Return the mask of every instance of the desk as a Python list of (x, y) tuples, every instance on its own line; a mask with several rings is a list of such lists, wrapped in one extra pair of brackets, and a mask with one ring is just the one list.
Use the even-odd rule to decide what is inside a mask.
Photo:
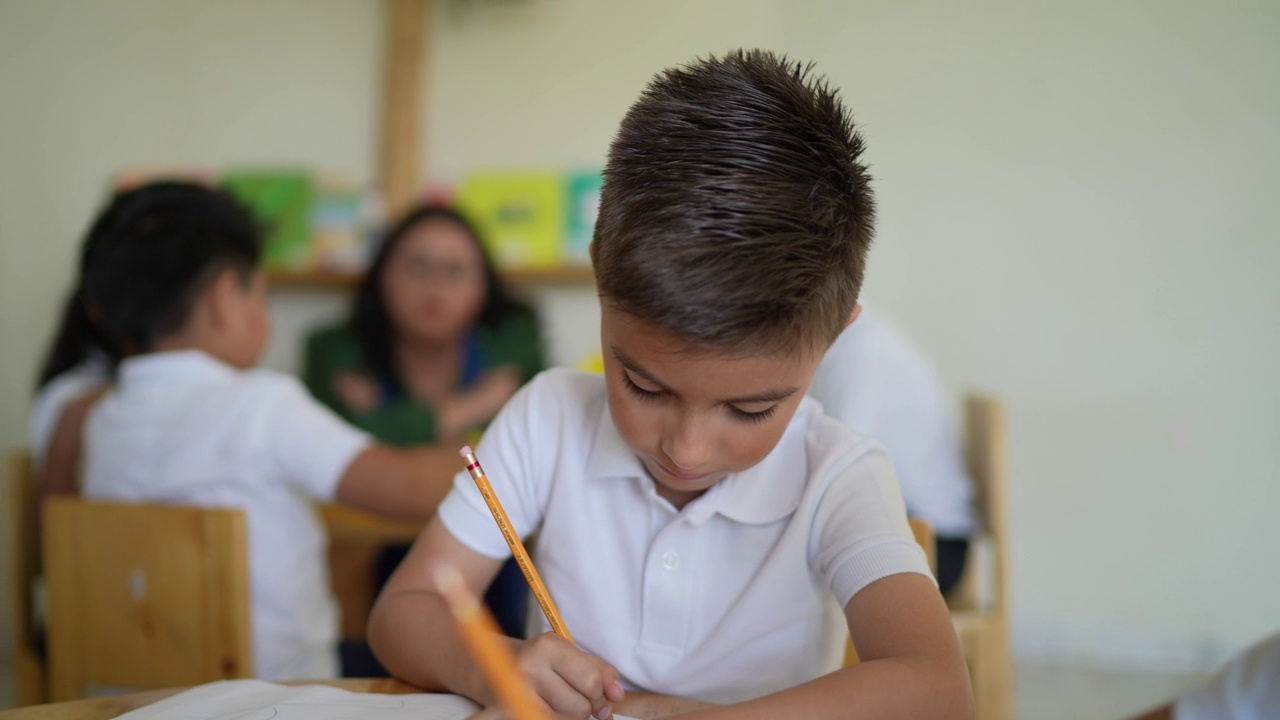
[(345, 640), (364, 640), (367, 620), (376, 596), (376, 590), (373, 586), (375, 561), (380, 550), (387, 545), (412, 543), (422, 528), (422, 524), (394, 522), (347, 507), (329, 504), (320, 506), (320, 512), (330, 538), (329, 559), (332, 588), (339, 604), (341, 616), (341, 637)]
[[(146, 691), (110, 697), (80, 700), (27, 707), (2, 713), (4, 720), (106, 720), (159, 701), (185, 690), (186, 688), (168, 689)], [(341, 679), (288, 683), (282, 684), (313, 685), (326, 685), (354, 692), (389, 694), (404, 694), (419, 693), (423, 691), (399, 680), (386, 678), (382, 679)]]

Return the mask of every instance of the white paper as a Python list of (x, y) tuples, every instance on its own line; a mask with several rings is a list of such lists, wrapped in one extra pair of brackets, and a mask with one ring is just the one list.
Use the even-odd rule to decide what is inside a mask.
[[(465, 720), (480, 710), (479, 705), (461, 696), (446, 694), (392, 694), (358, 693), (322, 685), (288, 686), (257, 680), (231, 680), (202, 685), (120, 716), (121, 720), (354, 720)], [(630, 720), (616, 715), (617, 720)]]

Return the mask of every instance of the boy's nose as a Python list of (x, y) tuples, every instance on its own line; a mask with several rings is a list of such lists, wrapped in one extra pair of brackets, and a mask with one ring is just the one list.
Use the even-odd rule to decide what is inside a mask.
[(690, 418), (681, 418), (674, 423), (664, 435), (661, 448), (672, 469), (682, 473), (695, 473), (705, 465), (709, 455), (704, 433), (699, 431), (698, 423)]

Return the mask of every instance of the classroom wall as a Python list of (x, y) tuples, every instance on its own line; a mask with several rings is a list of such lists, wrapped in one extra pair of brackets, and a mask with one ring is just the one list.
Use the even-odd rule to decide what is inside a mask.
[[(0, 1), (0, 449), (7, 451), (25, 444), (27, 409), (37, 368), (48, 342), (72, 271), (81, 234), (102, 198), (108, 177), (119, 167), (150, 163), (301, 163), (346, 169), (363, 178), (372, 173), (376, 87), (382, 30), (377, 4), (332, 0), (198, 2), (159, 0), (114, 0), (86, 3), (69, 0)], [(333, 311), (330, 307), (309, 307), (293, 296), (273, 299), (277, 326), (285, 330), (270, 351), (276, 366), (283, 365), (305, 317)], [(8, 548), (0, 554), (6, 591), (0, 597), (7, 618)], [(1, 631), (7, 647), (8, 622)]]
[[(882, 211), (866, 294), (937, 360), (948, 389), (983, 388), (1007, 397), (1012, 413), (1014, 599), (1018, 650), (1024, 656), (1149, 667), (1199, 667), (1277, 626), (1280, 579), (1270, 571), (1268, 524), (1280, 503), (1274, 468), (1280, 467), (1280, 355), (1277, 220), (1262, 204), (1280, 191), (1280, 95), (1272, 77), (1280, 62), (1280, 9), (1264, 2), (1217, 7), (1195, 2), (972, 3), (791, 0), (616, 2), (589, 0), (439, 1), (432, 22), (424, 163), (444, 177), (476, 166), (599, 166), (618, 118), (654, 70), (701, 53), (761, 44), (814, 60), (843, 90), (866, 133)], [(382, 3), (304, 0), (218, 3), (114, 0), (102, 3), (0, 2), (0, 448), (22, 444), (30, 382), (71, 269), (77, 240), (112, 169), (136, 162), (303, 162), (372, 174)], [(597, 310), (588, 288), (539, 290), (555, 360), (570, 363), (595, 344)], [(330, 293), (280, 292), (272, 298), (277, 330), (265, 364), (292, 369), (304, 328), (340, 312), (343, 299)]]

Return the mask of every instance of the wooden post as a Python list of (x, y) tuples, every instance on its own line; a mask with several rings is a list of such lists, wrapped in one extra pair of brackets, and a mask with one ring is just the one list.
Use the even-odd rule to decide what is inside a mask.
[(424, 87), (424, 59), (428, 20), (431, 8), (430, 0), (387, 0), (386, 50), (382, 102), (381, 130), (379, 140), (379, 183), (385, 199), (388, 217), (394, 219), (414, 203), (420, 190), (421, 100)]

